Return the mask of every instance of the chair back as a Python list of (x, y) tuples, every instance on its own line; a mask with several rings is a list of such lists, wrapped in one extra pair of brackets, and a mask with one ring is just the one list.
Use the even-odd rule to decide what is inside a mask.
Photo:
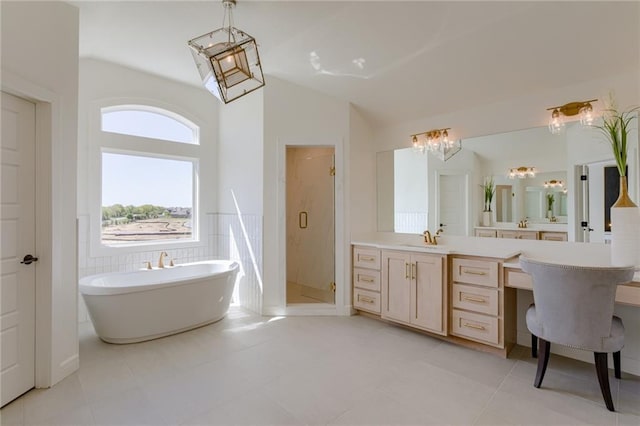
[(537, 319), (541, 324), (544, 336), (538, 336), (550, 342), (596, 351), (602, 346), (603, 340), (610, 336), (617, 284), (630, 283), (634, 274), (634, 267), (588, 267), (553, 264), (520, 256), (520, 264), (523, 270), (532, 276), (533, 293)]

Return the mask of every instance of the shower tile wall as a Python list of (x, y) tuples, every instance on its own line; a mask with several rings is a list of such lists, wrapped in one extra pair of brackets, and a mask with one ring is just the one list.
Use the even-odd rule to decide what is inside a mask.
[[(158, 250), (144, 250), (111, 256), (91, 256), (89, 236), (89, 216), (83, 215), (78, 217), (78, 278), (100, 273), (133, 271), (142, 268), (147, 260), (156, 264), (161, 251), (167, 251), (169, 259), (173, 259), (178, 263), (184, 263), (212, 259), (230, 259), (238, 261), (241, 266), (241, 279), (236, 289), (235, 299), (242, 305), (257, 312), (261, 310), (261, 292), (258, 277), (262, 275), (254, 270), (253, 264), (259, 265), (258, 271), (262, 271), (262, 217), (246, 215), (242, 217), (247, 233), (246, 239), (237, 215), (226, 215), (211, 213), (205, 215), (208, 222), (208, 234), (202, 238), (204, 245), (198, 247)], [(78, 322), (89, 321), (83, 299), (79, 295), (78, 302)], [(246, 240), (250, 242), (252, 251), (248, 250)]]

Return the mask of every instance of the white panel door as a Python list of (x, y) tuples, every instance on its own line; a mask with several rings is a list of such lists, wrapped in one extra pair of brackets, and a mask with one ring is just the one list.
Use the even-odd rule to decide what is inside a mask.
[(1, 138), (0, 227), (1, 241), (0, 258), (1, 262), (0, 277), (0, 405), (4, 405), (35, 386), (35, 273), (37, 263), (26, 264), (21, 262), (27, 254), (36, 255), (35, 251), (35, 104), (2, 92)]
[(439, 198), (438, 203), (438, 216), (436, 225), (442, 227), (445, 235), (456, 236), (467, 236), (467, 198), (466, 175), (462, 174), (456, 174), (446, 175), (444, 174), (439, 176), (438, 183), (439, 186), (438, 191)]

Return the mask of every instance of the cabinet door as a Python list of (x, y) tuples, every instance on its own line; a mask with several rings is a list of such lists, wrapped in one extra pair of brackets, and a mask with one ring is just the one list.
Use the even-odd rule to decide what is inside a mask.
[(514, 239), (518, 239), (519, 235), (518, 231), (504, 230), (498, 230), (497, 233), (497, 237), (500, 238)]
[(443, 270), (444, 257), (432, 255), (424, 255), (414, 254), (412, 257), (411, 267), (412, 271), (410, 310), (411, 317), (410, 321), (412, 324), (436, 333), (444, 334), (446, 328), (443, 313), (444, 295)]
[(520, 231), (518, 234), (518, 238), (520, 239), (537, 240), (537, 231)]
[(382, 304), (381, 314), (382, 318), (409, 323), (410, 321), (410, 308), (411, 274), (410, 255), (402, 252), (383, 251)]

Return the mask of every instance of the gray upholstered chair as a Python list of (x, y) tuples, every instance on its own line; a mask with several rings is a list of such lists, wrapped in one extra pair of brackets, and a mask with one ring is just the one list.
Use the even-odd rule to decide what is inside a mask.
[(609, 385), (607, 358), (607, 353), (613, 353), (615, 377), (620, 379), (620, 351), (624, 345), (624, 328), (620, 318), (613, 316), (616, 290), (616, 286), (633, 280), (634, 267), (582, 267), (553, 264), (531, 259), (521, 256), (520, 263), (522, 269), (532, 276), (534, 303), (526, 312), (527, 327), (533, 336), (532, 345), (538, 340), (538, 366), (534, 386), (540, 388), (547, 366), (551, 343), (558, 344), (594, 352), (595, 365), (600, 386), (606, 406), (610, 411), (614, 411)]

